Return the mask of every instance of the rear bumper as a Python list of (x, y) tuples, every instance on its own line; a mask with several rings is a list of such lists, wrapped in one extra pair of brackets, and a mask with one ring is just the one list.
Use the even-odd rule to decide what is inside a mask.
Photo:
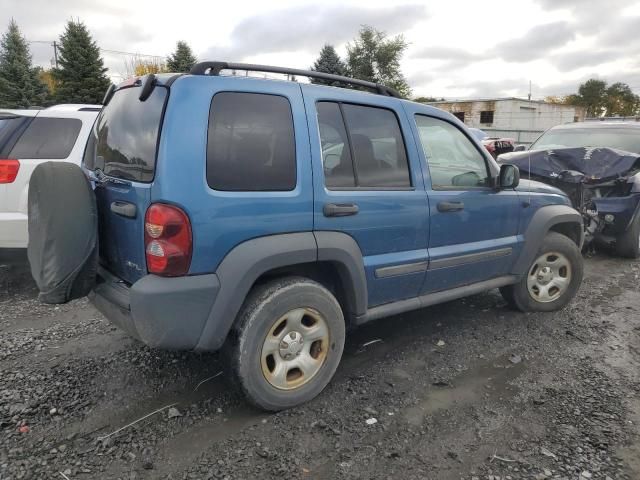
[(26, 248), (28, 241), (27, 215), (19, 212), (0, 212), (0, 248)]
[(102, 268), (98, 270), (98, 283), (89, 296), (90, 300), (105, 317), (128, 333), (151, 347), (167, 349), (192, 350), (197, 345), (220, 288), (220, 283), (216, 274), (170, 278), (148, 275), (129, 286)]

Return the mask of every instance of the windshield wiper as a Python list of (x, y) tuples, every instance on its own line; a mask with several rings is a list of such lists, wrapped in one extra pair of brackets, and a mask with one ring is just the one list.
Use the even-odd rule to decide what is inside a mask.
[(99, 167), (94, 170), (89, 170), (89, 178), (98, 184), (113, 183), (113, 184), (130, 186), (133, 184), (129, 181), (110, 176), (104, 173)]

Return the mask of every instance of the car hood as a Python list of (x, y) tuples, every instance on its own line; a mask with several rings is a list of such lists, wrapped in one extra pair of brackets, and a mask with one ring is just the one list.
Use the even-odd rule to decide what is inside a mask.
[(547, 150), (536, 150), (503, 154), (498, 158), (498, 162), (514, 164), (520, 169), (522, 178), (530, 175), (543, 180), (548, 179), (557, 180), (567, 183), (588, 183), (592, 184), (603, 183), (633, 175), (640, 169), (640, 154), (633, 153), (609, 148), (596, 148), (581, 147), (577, 148), (566, 148)]
[(563, 191), (555, 187), (538, 181), (521, 178), (519, 184), (515, 189), (519, 192), (543, 193), (548, 194), (555, 194), (563, 196), (568, 196)]

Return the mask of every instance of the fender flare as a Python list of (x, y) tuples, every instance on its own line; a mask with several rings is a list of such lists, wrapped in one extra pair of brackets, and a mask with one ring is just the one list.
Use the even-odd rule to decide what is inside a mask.
[(548, 205), (539, 208), (534, 214), (529, 223), (524, 235), (525, 240), (523, 248), (517, 260), (514, 265), (513, 273), (521, 275), (526, 273), (544, 238), (553, 226), (566, 223), (575, 224), (580, 234), (577, 246), (581, 249), (584, 239), (583, 219), (579, 212), (572, 207), (565, 205)]
[[(220, 284), (220, 289), (206, 321), (195, 349), (197, 351), (210, 351), (219, 349), (224, 343), (249, 292), (256, 280), (265, 273), (277, 268), (319, 261), (330, 261), (335, 263), (342, 280), (345, 284), (348, 304), (353, 301), (359, 311), (362, 307), (366, 312), (366, 280), (362, 255), (355, 241), (347, 235), (337, 232), (302, 232), (259, 237), (243, 242), (232, 249), (223, 259), (216, 271)], [(316, 241), (316, 237), (320, 238), (321, 248)]]

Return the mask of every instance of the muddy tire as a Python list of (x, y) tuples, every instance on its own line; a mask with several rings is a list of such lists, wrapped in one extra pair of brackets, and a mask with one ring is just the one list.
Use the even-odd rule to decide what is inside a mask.
[(615, 247), (617, 255), (628, 258), (636, 259), (640, 257), (640, 211), (632, 221), (630, 227), (616, 239), (616, 247)]
[(544, 239), (532, 263), (521, 280), (516, 284), (501, 288), (500, 292), (510, 307), (524, 312), (553, 311), (563, 308), (574, 298), (582, 282), (583, 274), (583, 259), (577, 246), (570, 238), (555, 232), (549, 232)]
[(334, 375), (342, 355), (345, 338), (345, 324), (341, 308), (334, 296), (328, 290), (318, 283), (302, 277), (288, 277), (271, 281), (254, 288), (243, 305), (233, 332), (225, 346), (225, 355), (234, 383), (238, 385), (250, 403), (264, 410), (277, 411), (300, 405), (316, 397), (325, 387)]

